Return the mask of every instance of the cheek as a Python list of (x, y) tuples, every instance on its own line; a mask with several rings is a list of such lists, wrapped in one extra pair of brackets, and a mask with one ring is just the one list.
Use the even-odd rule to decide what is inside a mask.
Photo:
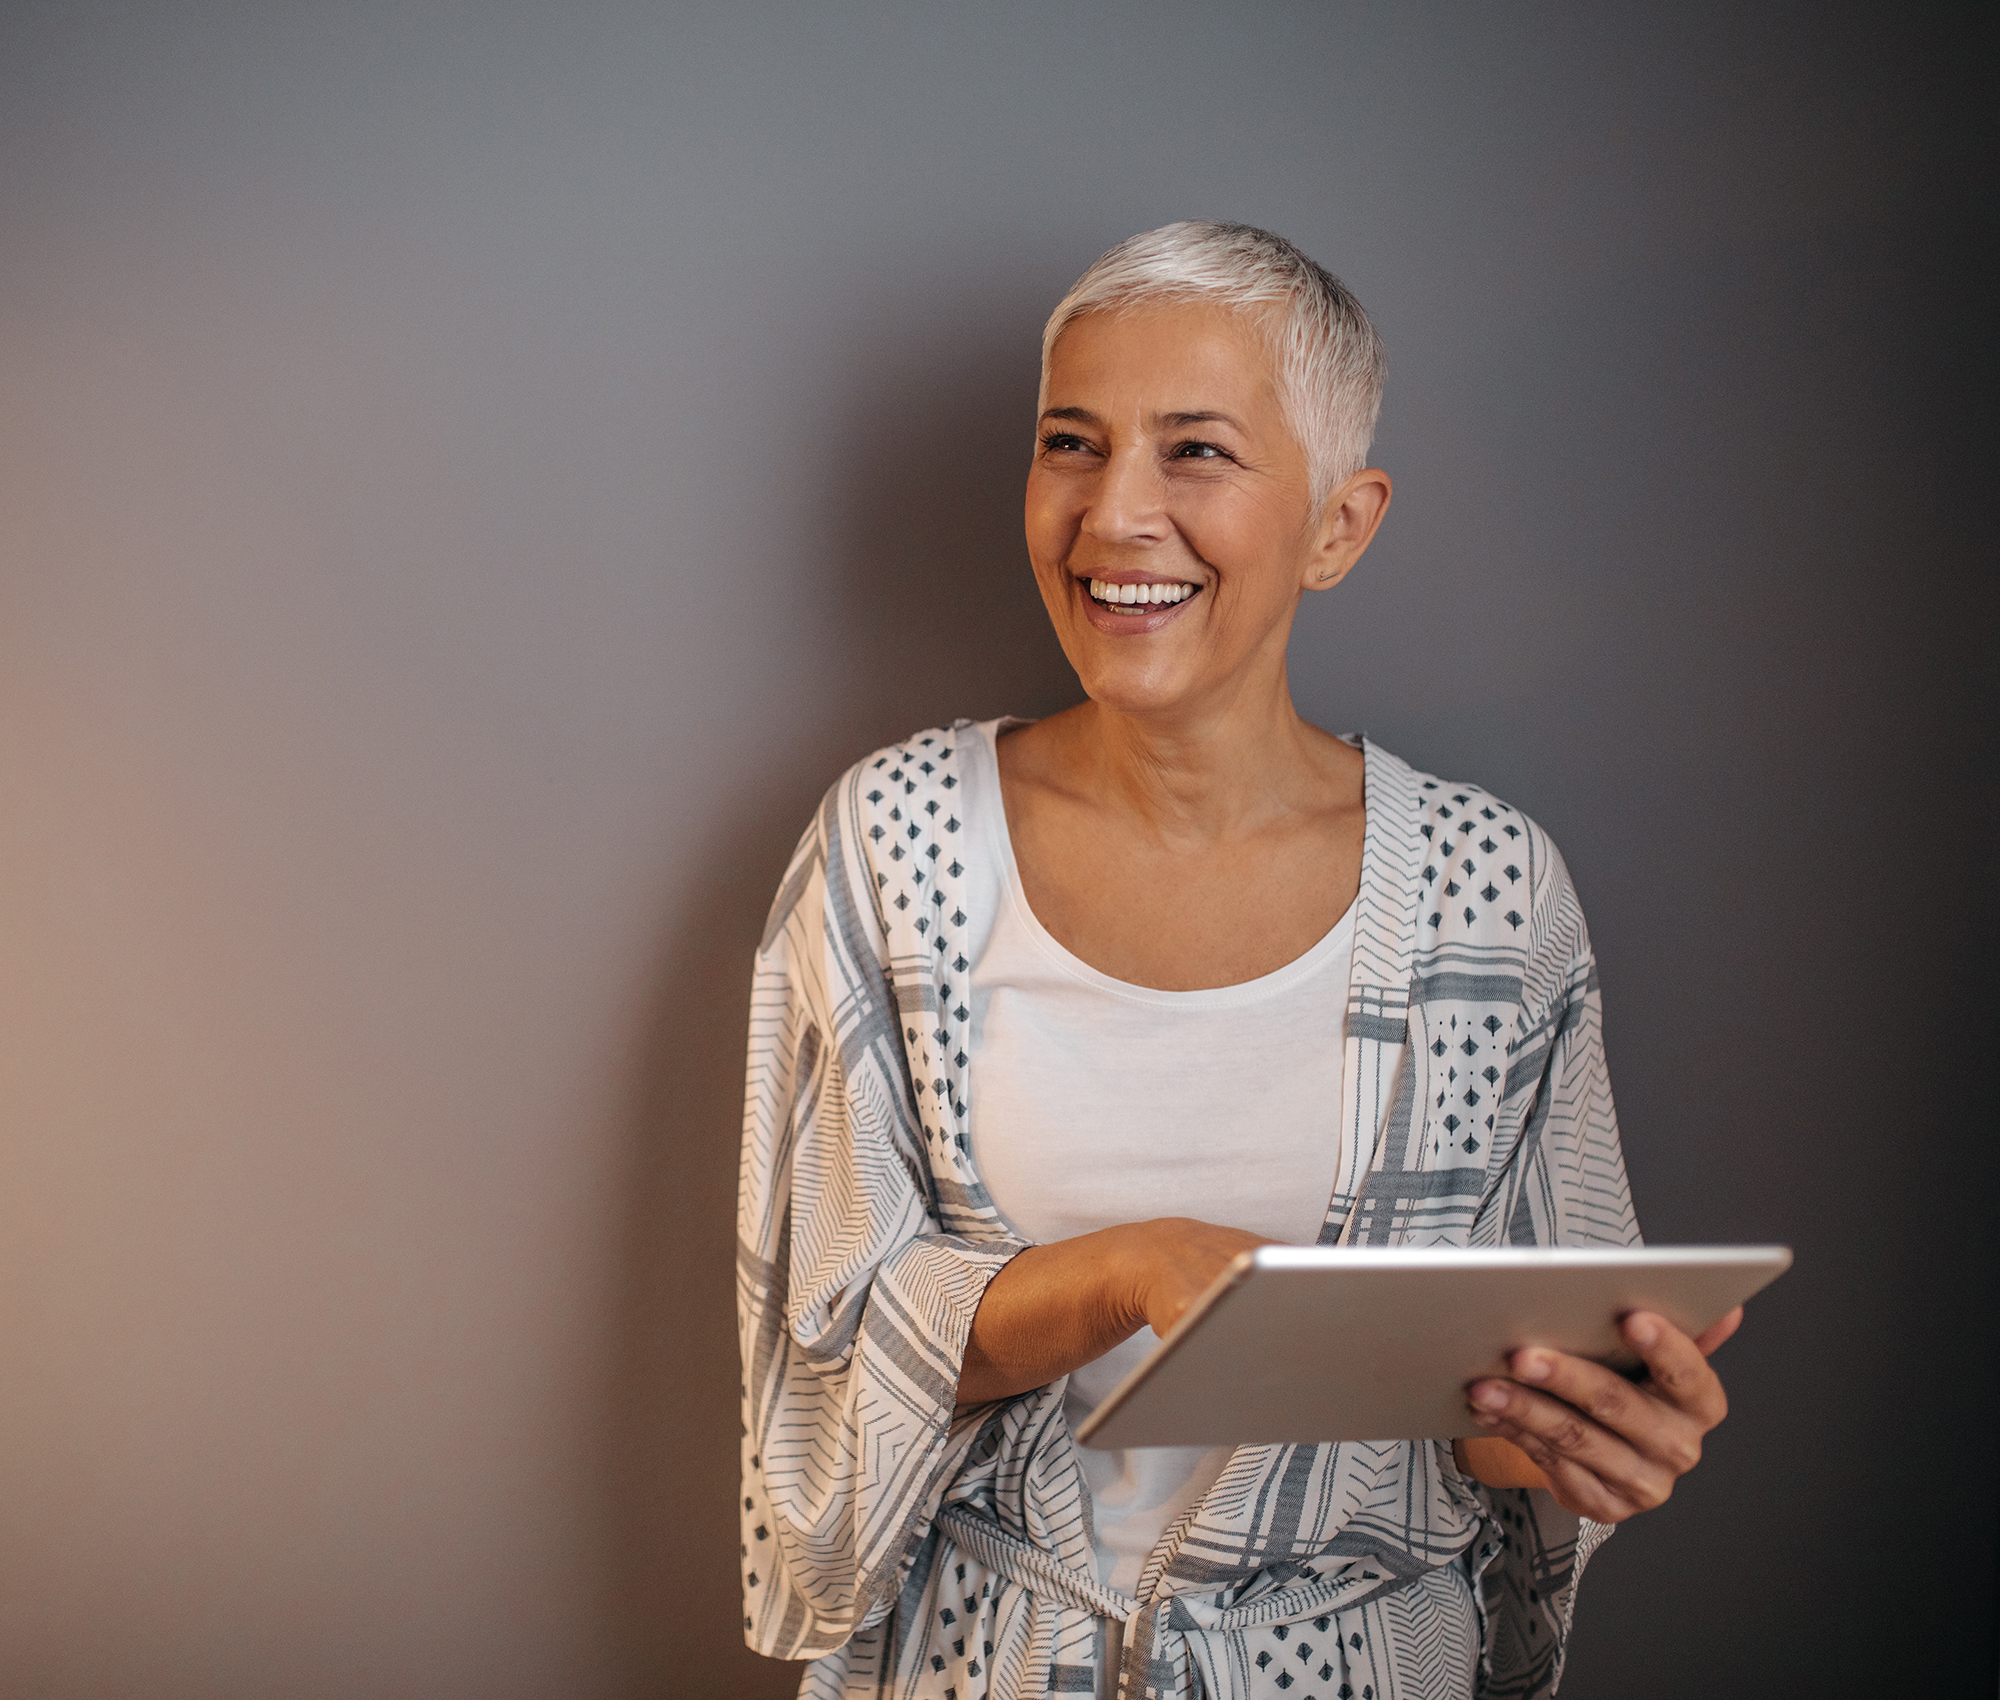
[(1184, 537), (1196, 554), (1216, 568), (1221, 578), (1222, 604), (1243, 609), (1287, 603), (1297, 591), (1302, 562), (1303, 537), (1293, 505), (1272, 503), (1231, 491), (1226, 499), (1190, 502), (1176, 518)]
[(1056, 482), (1030, 473), (1024, 504), (1024, 529), (1030, 557), (1038, 572), (1056, 569), (1076, 527), (1062, 499), (1063, 492)]

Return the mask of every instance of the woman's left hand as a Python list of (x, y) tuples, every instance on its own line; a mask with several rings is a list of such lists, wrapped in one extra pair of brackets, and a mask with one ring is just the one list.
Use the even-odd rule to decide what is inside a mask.
[(1632, 1312), (1621, 1323), (1621, 1334), (1647, 1365), (1648, 1376), (1636, 1383), (1601, 1365), (1544, 1348), (1522, 1348), (1509, 1361), (1510, 1380), (1481, 1380), (1467, 1389), (1472, 1413), (1487, 1434), (1510, 1441), (1537, 1467), (1557, 1501), (1574, 1513), (1611, 1524), (1665, 1503), (1678, 1479), (1700, 1462), (1703, 1436), (1722, 1421), (1728, 1407), (1722, 1385), (1706, 1358), (1735, 1332), (1743, 1316), (1740, 1306), (1693, 1340), (1653, 1312)]

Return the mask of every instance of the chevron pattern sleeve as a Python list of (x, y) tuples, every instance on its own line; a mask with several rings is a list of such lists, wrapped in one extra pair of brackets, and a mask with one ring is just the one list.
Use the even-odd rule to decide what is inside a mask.
[(1640, 1243), (1622, 1152), (1604, 1052), (1602, 1003), (1597, 968), (1581, 909), (1566, 867), (1546, 833), (1529, 822), (1534, 880), (1529, 956), (1523, 987), (1523, 1030), (1510, 1066), (1509, 1090), (1531, 1084), (1534, 1096), (1509, 1166), (1505, 1239), (1513, 1244), (1630, 1246)]
[(941, 1231), (867, 867), (840, 815), (853, 775), (835, 787), (801, 841), (774, 905), (755, 964), (739, 1193), (738, 1284), (743, 1411), (742, 1544), (746, 1639), (757, 1652), (786, 1659), (820, 1658), (888, 1615), (948, 1485), (978, 1433), (978, 1420), (954, 1420), (956, 1388), (970, 1322), (989, 1280), (1020, 1247), (1017, 1241), (980, 1242)]
[[(1529, 1093), (1521, 1134), (1487, 1207), (1506, 1227), (1490, 1237), (1517, 1244), (1626, 1246), (1640, 1243), (1619, 1137), (1603, 1045), (1601, 993), (1587, 930), (1567, 869), (1546, 832), (1526, 822), (1533, 879), (1528, 957), (1524, 975), (1522, 1023), (1507, 1090)], [(1554, 1694), (1559, 1683), (1583, 1565), (1612, 1529), (1565, 1511), (1544, 1491), (1493, 1490), (1468, 1483), (1487, 1508), (1488, 1538), (1475, 1560), (1486, 1633), (1478, 1691), (1480, 1700), (1536, 1700)]]

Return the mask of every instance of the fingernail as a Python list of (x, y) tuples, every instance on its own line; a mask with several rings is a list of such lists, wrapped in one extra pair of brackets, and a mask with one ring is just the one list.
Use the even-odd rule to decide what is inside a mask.
[(1524, 1353), (1517, 1358), (1514, 1365), (1514, 1374), (1518, 1379), (1530, 1382), (1541, 1382), (1549, 1376), (1552, 1365), (1547, 1357), (1533, 1353)]
[(1471, 1402), (1478, 1410), (1497, 1411), (1506, 1405), (1508, 1397), (1505, 1387), (1496, 1382), (1485, 1382), (1476, 1386), (1471, 1392)]
[(1626, 1326), (1627, 1338), (1632, 1344), (1643, 1349), (1652, 1346), (1660, 1338), (1660, 1326), (1656, 1320), (1642, 1314), (1629, 1319)]

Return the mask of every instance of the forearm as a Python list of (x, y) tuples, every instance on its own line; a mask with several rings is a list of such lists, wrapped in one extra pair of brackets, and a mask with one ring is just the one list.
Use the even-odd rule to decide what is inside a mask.
[[(1101, 1356), (1149, 1323), (1164, 1337), (1188, 1305), (1239, 1251), (1265, 1242), (1248, 1232), (1177, 1218), (1122, 1225), (1022, 1251), (992, 1279), (975, 1314), (964, 1354), (956, 1404), (961, 1409), (1006, 1398), (1046, 1384)], [(1520, 1448), (1496, 1436), (1455, 1439), (1454, 1456), (1460, 1470), (1494, 1488), (1548, 1488), (1548, 1478)]]
[(1051, 1382), (1104, 1354), (1144, 1326), (1147, 1318), (1140, 1302), (1138, 1272), (1144, 1261), (1145, 1224), (1126, 1224), (1068, 1240), (1028, 1248), (1010, 1261), (989, 1285), (974, 1318), (963, 1362), (957, 1401), (960, 1408), (1005, 1398)]
[(1021, 1252), (992, 1280), (973, 1319), (956, 1400), (960, 1408), (1004, 1398), (1044, 1385), (1093, 1360), (1149, 1324), (1163, 1338), (1190, 1305), (1242, 1250), (1269, 1242), (1246, 1231), (1180, 1217), (1121, 1225)]

